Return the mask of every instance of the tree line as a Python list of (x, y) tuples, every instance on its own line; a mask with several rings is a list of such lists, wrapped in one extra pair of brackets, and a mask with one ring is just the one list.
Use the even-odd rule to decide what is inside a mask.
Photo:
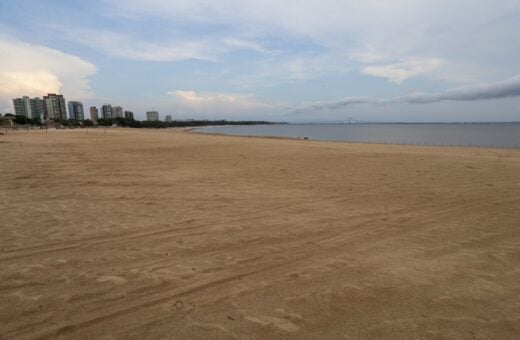
[[(210, 120), (175, 120), (170, 122), (162, 121), (144, 121), (122, 118), (107, 119), (101, 118), (97, 120), (97, 127), (98, 126), (111, 126), (116, 125), (121, 127), (140, 128), (159, 128), (182, 127), (195, 127), (217, 125), (249, 125), (272, 124), (272, 122), (256, 120), (250, 121)], [(70, 119), (66, 120), (54, 120), (54, 122), (65, 127), (92, 127), (96, 125), (93, 121), (88, 119), (81, 121)], [(13, 119), (13, 123), (20, 125), (27, 125), (42, 126), (42, 121), (38, 118), (31, 118), (21, 115), (16, 115)]]
[(249, 125), (272, 124), (272, 122), (264, 121), (240, 121), (218, 120), (174, 120), (170, 122), (162, 121), (145, 121), (133, 120), (122, 118), (117, 118), (113, 119), (98, 119), (97, 123), (100, 126), (110, 126), (115, 125), (123, 127), (140, 128), (158, 128), (181, 127), (194, 127), (216, 125)]

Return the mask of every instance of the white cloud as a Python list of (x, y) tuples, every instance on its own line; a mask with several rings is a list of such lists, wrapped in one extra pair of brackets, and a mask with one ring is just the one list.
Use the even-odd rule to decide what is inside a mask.
[(228, 94), (222, 93), (201, 95), (196, 92), (192, 90), (179, 90), (175, 91), (169, 91), (167, 94), (171, 95), (182, 101), (191, 105), (199, 105), (221, 103), (229, 103), (233, 104), (240, 103), (248, 103), (247, 99), (249, 99), (249, 95)]
[(11, 99), (24, 95), (40, 97), (50, 92), (57, 92), (62, 93), (69, 99), (83, 99), (90, 97), (89, 86), (89, 77), (96, 73), (96, 67), (90, 63), (73, 55), (68, 54), (40, 45), (35, 45), (12, 39), (4, 36), (0, 36), (0, 99), (4, 105), (6, 110), (12, 111)]
[(341, 76), (352, 71), (351, 67), (344, 57), (318, 54), (302, 54), (294, 56), (292, 55), (282, 56), (274, 55), (251, 62), (246, 72), (234, 75), (228, 80), (228, 84), (238, 88), (252, 90), (263, 88), (263, 89), (282, 85), (285, 86), (313, 80), (330, 75)]
[(5, 97), (15, 97), (23, 95), (36, 96), (40, 96), (48, 92), (52, 92), (56, 93), (60, 91), (63, 84), (56, 75), (48, 71), (39, 71), (31, 72), (27, 70), (14, 70), (0, 71), (0, 96)]
[(201, 93), (191, 90), (176, 90), (167, 92), (168, 95), (174, 98), (174, 103), (178, 111), (185, 113), (196, 113), (204, 115), (228, 115), (233, 115), (237, 114), (244, 115), (256, 114), (273, 108), (275, 106), (265, 103), (259, 102), (250, 94), (224, 93)]
[(353, 60), (361, 62), (366, 64), (382, 62), (387, 60), (389, 56), (386, 54), (376, 50), (374, 47), (367, 46), (363, 48), (355, 48), (348, 53), (348, 57)]
[(385, 78), (392, 82), (399, 84), (403, 82), (404, 80), (421, 75), (429, 74), (441, 67), (444, 61), (437, 59), (426, 59), (424, 60), (411, 60), (395, 64), (371, 66), (367, 66), (362, 69), (362, 73), (368, 75)]
[(236, 38), (224, 38), (223, 43), (231, 49), (237, 49), (250, 50), (263, 53), (267, 51), (258, 43), (242, 39)]
[[(138, 19), (144, 16), (155, 16), (163, 19), (198, 25), (216, 25), (228, 28), (236, 33), (246, 32), (251, 39), (249, 43), (254, 44), (256, 39), (285, 36), (290, 42), (296, 39), (306, 39), (324, 48), (322, 54), (334, 58), (347, 55), (350, 62), (360, 62), (359, 69), (365, 74), (385, 77), (396, 84), (410, 78), (422, 75), (451, 82), (488, 81), (499, 76), (504, 76), (509, 67), (518, 63), (515, 57), (520, 53), (519, 45), (511, 42), (516, 40), (514, 33), (520, 30), (520, 2), (507, 0), (488, 1), (484, 0), (462, 0), (454, 2), (449, 0), (394, 0), (390, 1), (326, 0), (288, 1), (270, 0), (257, 1), (235, 0), (207, 1), (203, 0), (178, 1), (158, 0), (142, 1), (138, 0), (105, 0), (113, 14)], [(479, 69), (494, 69), (493, 74), (483, 72)], [(422, 60), (420, 64), (410, 64), (410, 60)], [(428, 62), (443, 59), (442, 65)], [(281, 55), (281, 62), (286, 62), (285, 55)]]
[(478, 84), (451, 89), (437, 93), (414, 93), (398, 97), (383, 99), (379, 99), (367, 97), (349, 97), (338, 100), (312, 103), (304, 107), (292, 109), (292, 114), (325, 110), (334, 110), (344, 108), (351, 105), (368, 104), (380, 105), (397, 104), (428, 104), (449, 101), (476, 101), (517, 97), (520, 97), (520, 74), (516, 76), (500, 81), (490, 83)]
[(83, 45), (97, 50), (114, 57), (133, 60), (164, 62), (173, 62), (192, 59), (193, 60), (216, 61), (223, 55), (238, 50), (249, 50), (261, 53), (267, 52), (259, 43), (236, 37), (227, 37), (208, 38), (200, 37), (192, 38), (181, 35), (176, 37), (171, 37), (159, 43), (153, 43), (148, 40), (138, 39), (131, 36), (106, 30), (65, 27), (58, 25), (47, 25), (47, 27), (57, 33), (62, 38), (75, 43), (79, 43)]
[(57, 25), (49, 25), (48, 27), (59, 34), (61, 38), (93, 48), (108, 55), (124, 59), (151, 61), (176, 61), (192, 59), (205, 60), (215, 60), (218, 47), (203, 40), (178, 40), (166, 41), (160, 44), (147, 42), (149, 41), (134, 39), (129, 36), (105, 30), (84, 29), (78, 28), (65, 27)]

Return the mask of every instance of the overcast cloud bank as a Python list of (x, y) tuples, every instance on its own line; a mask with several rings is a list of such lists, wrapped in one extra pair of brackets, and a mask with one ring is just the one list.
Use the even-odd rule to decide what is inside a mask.
[(362, 104), (387, 105), (396, 103), (419, 104), (428, 104), (446, 101), (472, 101), (497, 99), (520, 96), (520, 74), (508, 79), (492, 83), (460, 87), (442, 92), (429, 94), (425, 93), (413, 93), (398, 97), (386, 99), (378, 99), (366, 97), (349, 97), (334, 101), (314, 103), (302, 108), (294, 109), (293, 113), (307, 112), (325, 110), (334, 110), (343, 108), (351, 105)]

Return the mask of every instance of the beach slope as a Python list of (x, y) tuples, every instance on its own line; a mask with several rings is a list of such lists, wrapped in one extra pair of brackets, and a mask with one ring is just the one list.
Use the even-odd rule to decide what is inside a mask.
[(373, 145), (205, 135), (167, 130), (93, 130), (85, 131), (19, 132), (0, 137), (0, 339), (85, 338), (266, 339), (428, 338), (459, 339), (489, 338), (512, 339), (520, 336), (520, 151), (510, 150)]

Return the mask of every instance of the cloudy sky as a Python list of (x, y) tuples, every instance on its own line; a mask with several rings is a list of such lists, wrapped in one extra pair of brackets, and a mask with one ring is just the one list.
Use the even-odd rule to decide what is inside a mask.
[(144, 117), (143, 112), (153, 108), (177, 118), (264, 119), (282, 121), (337, 121), (352, 118), (369, 121), (520, 121), (520, 1), (516, 0), (260, 0), (256, 1), (236, 0), (88, 0), (0, 0), (0, 111), (13, 112), (11, 98), (24, 95), (41, 96), (48, 92), (62, 92), (68, 100), (80, 100), (87, 106), (111, 103), (136, 112), (139, 119)]

